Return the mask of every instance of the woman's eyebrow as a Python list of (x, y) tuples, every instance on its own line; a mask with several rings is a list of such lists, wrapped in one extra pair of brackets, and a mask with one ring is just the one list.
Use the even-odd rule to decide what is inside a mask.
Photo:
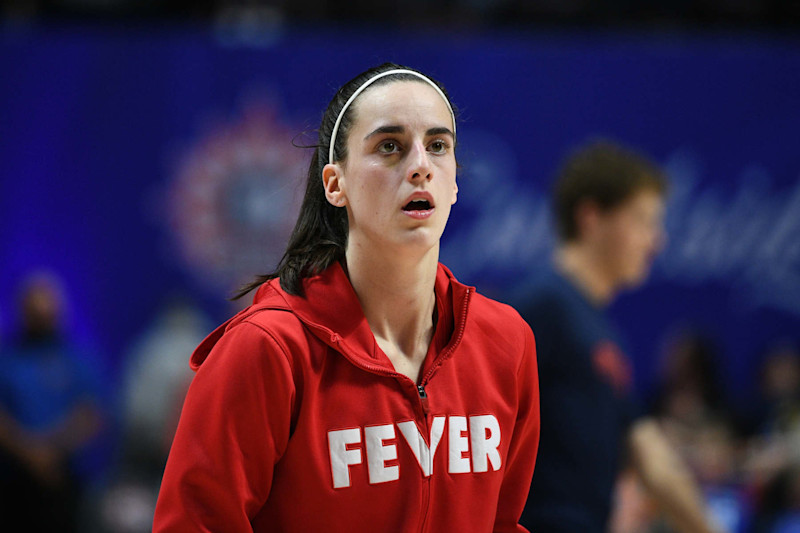
[(405, 132), (404, 126), (396, 125), (388, 125), (384, 126), (381, 126), (366, 135), (364, 139), (366, 140), (376, 135), (381, 134), (392, 133), (392, 134)]
[[(364, 141), (376, 135), (383, 134), (402, 134), (406, 131), (404, 126), (400, 125), (385, 125), (377, 128), (365, 136)], [(434, 127), (426, 130), (426, 136), (447, 135), (454, 138), (456, 137), (448, 127)]]
[(443, 127), (435, 127), (427, 130), (426, 132), (426, 136), (444, 135), (448, 135), (455, 138), (454, 134), (449, 128)]

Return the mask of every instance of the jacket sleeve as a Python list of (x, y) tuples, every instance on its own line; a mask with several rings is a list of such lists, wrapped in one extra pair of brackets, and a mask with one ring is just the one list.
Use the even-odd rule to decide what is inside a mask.
[(271, 335), (256, 325), (245, 322), (234, 326), (225, 333), (199, 368), (188, 391), (166, 466), (154, 516), (154, 532), (178, 531), (183, 532), (252, 531), (251, 521), (268, 498), (275, 465), (284, 452), (288, 443), (295, 390), (290, 364), (284, 351)]
[(524, 334), (524, 350), (517, 377), (517, 386), (518, 408), (516, 421), (506, 461), (503, 481), (500, 492), (494, 531), (498, 533), (525, 532), (525, 528), (518, 523), (527, 499), (531, 484), (538, 449), (540, 430), (539, 397), (538, 372), (534, 336), (529, 326), (523, 322)]

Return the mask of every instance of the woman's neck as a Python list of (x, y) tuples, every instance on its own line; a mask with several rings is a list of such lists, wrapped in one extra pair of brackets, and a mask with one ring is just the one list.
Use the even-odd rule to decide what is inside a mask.
[(408, 259), (365, 249), (351, 243), (346, 253), (348, 276), (359, 299), (367, 321), (379, 345), (393, 363), (397, 371), (407, 375), (416, 381), (419, 369), (425, 357), (433, 335), (433, 317), (435, 306), (434, 287), (438, 262), (438, 246), (427, 251), (423, 256)]

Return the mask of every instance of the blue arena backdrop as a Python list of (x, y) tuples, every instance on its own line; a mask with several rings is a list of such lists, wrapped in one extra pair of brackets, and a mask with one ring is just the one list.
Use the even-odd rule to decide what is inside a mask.
[(462, 280), (501, 300), (514, 301), (547, 258), (552, 243), (547, 198), (549, 183), (566, 150), (591, 137), (608, 137), (645, 151), (668, 170), (673, 183), (668, 220), (669, 244), (644, 289), (621, 297), (612, 312), (625, 327), (639, 387), (646, 391), (655, 377), (661, 340), (680, 325), (698, 325), (720, 342), (728, 391), (746, 399), (761, 350), (774, 339), (800, 336), (800, 134), (800, 39), (744, 34), (483, 33), (477, 35), (367, 30), (360, 28), (282, 28), (247, 40), (217, 29), (182, 26), (146, 27), (6, 24), (0, 31), (0, 321), (0, 343), (12, 333), (14, 285), (32, 268), (48, 267), (62, 274), (70, 293), (72, 327), (80, 339), (94, 342), (107, 361), (112, 380), (126, 348), (171, 294), (186, 293), (219, 321), (233, 308), (224, 299), (238, 283), (275, 264), (293, 220), (308, 151), (291, 145), (314, 143), (313, 131), (335, 87), (364, 68), (386, 60), (412, 65), (441, 79), (460, 108), (459, 154), (462, 165), (459, 200), (444, 238), (442, 258)]

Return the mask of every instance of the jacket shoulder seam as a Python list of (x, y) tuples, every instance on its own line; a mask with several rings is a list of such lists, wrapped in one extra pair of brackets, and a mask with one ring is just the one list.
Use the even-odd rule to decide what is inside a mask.
[(286, 362), (294, 378), (294, 370), (291, 359), (284, 345), (275, 334), (268, 328), (263, 325), (249, 319), (253, 315), (249, 315), (236, 324), (233, 324), (232, 327), (244, 324), (248, 324), (256, 328), (269, 337), (273, 344), (278, 347)]

